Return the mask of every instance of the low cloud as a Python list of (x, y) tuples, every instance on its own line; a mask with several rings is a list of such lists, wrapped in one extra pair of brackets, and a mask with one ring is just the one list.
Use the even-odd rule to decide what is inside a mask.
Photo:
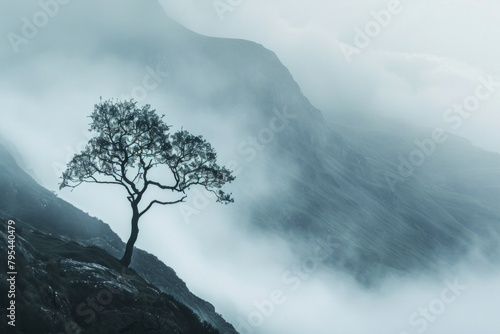
[[(17, 54), (7, 38), (2, 39), (0, 53), (6, 60), (0, 67), (2, 135), (13, 142), (47, 188), (56, 190), (61, 166), (87, 142), (88, 116), (101, 95), (104, 99), (147, 93), (142, 102), (152, 104), (176, 130), (182, 126), (195, 134), (203, 134), (216, 147), (221, 163), (239, 161), (243, 170), (235, 183), (236, 203), (221, 210), (218, 204), (201, 202), (198, 214), (186, 218), (177, 207), (156, 208), (144, 218), (137, 246), (152, 252), (174, 269), (196, 294), (210, 301), (235, 326), (242, 318), (255, 333), (368, 333), (379, 334), (447, 333), (464, 334), (474, 332), (493, 334), (500, 328), (496, 313), (500, 292), (497, 273), (484, 272), (474, 275), (468, 273), (469, 267), (455, 271), (450, 277), (440, 279), (425, 277), (391, 278), (380, 289), (366, 290), (341, 273), (325, 269), (320, 263), (313, 272), (300, 276), (296, 269), (305, 263), (283, 240), (255, 230), (242, 212), (249, 209), (239, 199), (249, 196), (265, 196), (274, 180), (264, 172), (268, 162), (256, 149), (255, 156), (239, 152), (238, 148), (263, 130), (271, 127), (272, 118), (255, 121), (250, 116), (256, 111), (246, 106), (221, 111), (218, 117), (207, 107), (194, 107), (169, 89), (167, 76), (155, 89), (152, 81), (144, 79), (155, 69), (157, 51), (153, 45), (164, 37), (152, 17), (170, 16), (195, 31), (212, 36), (251, 39), (274, 51), (290, 70), (305, 94), (332, 121), (345, 118), (371, 120), (385, 117), (423, 126), (441, 127), (443, 112), (473, 93), (480, 77), (492, 76), (499, 81), (497, 14), (500, 6), (492, 0), (472, 3), (439, 1), (404, 2), (406, 10), (393, 19), (386, 29), (349, 63), (339, 47), (340, 43), (352, 43), (357, 28), (374, 19), (370, 12), (386, 9), (389, 1), (239, 1), (224, 1), (233, 7), (222, 20), (212, 1), (161, 1), (165, 12), (160, 12), (154, 1), (144, 5), (129, 1), (105, 4), (95, 1), (67, 3), (27, 44), (20, 45)], [(63, 192), (60, 196), (105, 221), (124, 239), (128, 236), (130, 215), (127, 201), (120, 189), (85, 186), (73, 192)], [(498, 95), (493, 96), (455, 132), (481, 147), (500, 152)], [(40, 9), (38, 4), (23, 3), (16, 4), (2, 23), (2, 36), (11, 32), (22, 33), (23, 17), (31, 18)], [(442, 291), (456, 279), (467, 288), (441, 311)], [(144, 42), (144, 50), (117, 43), (117, 36)], [(214, 76), (212, 85), (198, 87), (201, 91), (232, 84)], [(247, 122), (265, 124), (265, 128), (236, 128), (230, 124)], [(260, 326), (251, 326), (248, 316), (261, 311)], [(433, 306), (435, 313), (431, 322), (419, 310)], [(184, 74), (190, 83), (200, 82), (194, 69)], [(140, 12), (132, 25), (120, 13)], [(416, 312), (418, 325), (413, 325), (408, 319)], [(13, 5), (4, 3), (0, 7), (5, 12)], [(106, 201), (96, 200), (96, 190)]]

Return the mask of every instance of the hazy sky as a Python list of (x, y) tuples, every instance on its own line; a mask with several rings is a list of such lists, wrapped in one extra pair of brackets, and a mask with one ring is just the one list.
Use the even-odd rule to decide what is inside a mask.
[[(440, 127), (466, 137), (475, 144), (490, 150), (500, 152), (500, 114), (499, 109), (500, 91), (482, 103), (457, 130), (442, 120), (444, 112), (474, 93), (480, 76), (496, 78), (495, 82), (500, 82), (500, 42), (498, 44), (500, 3), (492, 0), (465, 1), (423, 0), (380, 1), (376, 0), (340, 1), (313, 0), (309, 1), (288, 0), (266, 1), (262, 0), (236, 1), (232, 11), (225, 7), (216, 11), (213, 1), (178, 1), (160, 1), (172, 17), (193, 30), (208, 35), (249, 39), (260, 43), (274, 51), (291, 71), (312, 103), (326, 113), (341, 112), (379, 113), (421, 125), (432, 127)], [(367, 26), (373, 29), (373, 37), (369, 37), (369, 45), (352, 54), (348, 63), (341, 49), (340, 44), (355, 46), (356, 29), (366, 32)], [(374, 12), (386, 25), (378, 30), (371, 25), (375, 19)], [(396, 7), (387, 19), (380, 13)]]
[[(112, 40), (145, 36), (153, 41), (162, 37), (162, 31), (150, 28), (151, 17), (169, 16), (196, 32), (212, 36), (248, 39), (272, 49), (289, 69), (307, 97), (332, 121), (338, 113), (355, 113), (368, 119), (374, 115), (393, 117), (413, 124), (442, 128), (464, 136), (480, 147), (500, 153), (500, 64), (499, 24), (500, 2), (489, 0), (450, 1), (440, 0), (403, 0), (398, 4), (391, 1), (261, 0), (205, 0), (161, 1), (164, 12), (152, 2), (75, 0), (59, 6), (55, 14), (25, 42), (12, 42), (12, 32), (22, 35), (23, 17), (31, 18), (42, 9), (38, 2), (1, 2), (0, 11), (7, 14), (0, 24), (0, 117), (0, 133), (16, 145), (45, 187), (56, 191), (61, 166), (86, 142), (87, 118), (98, 98), (128, 94), (147, 72), (143, 65), (129, 60), (126, 54), (112, 54)], [(218, 311), (234, 324), (255, 310), (255, 302), (260, 303), (276, 290), (284, 292), (286, 301), (263, 323), (262, 333), (320, 334), (341, 333), (417, 333), (417, 327), (409, 324), (408, 317), (440, 297), (447, 283), (417, 278), (413, 281), (393, 282), (383, 292), (365, 292), (339, 274), (320, 270), (300, 280), (300, 288), (292, 289), (293, 284), (283, 282), (283, 276), (303, 260), (294, 258), (285, 243), (253, 231), (239, 213), (242, 207), (237, 204), (227, 207), (211, 205), (187, 223), (178, 209), (155, 209), (144, 222), (137, 245), (156, 254), (179, 274), (195, 293), (215, 304)], [(499, 327), (491, 300), (500, 297), (495, 281), (463, 273), (458, 279), (469, 288), (434, 321), (425, 333), (444, 333), (443, 327), (456, 334), (476, 332), (489, 334)], [(59, 196), (107, 222), (124, 240), (128, 235), (129, 210), (119, 191), (101, 188), (97, 200), (94, 187), (84, 187), (73, 192), (58, 192)], [(168, 116), (173, 124), (182, 124), (214, 141), (224, 162), (231, 158), (231, 151), (223, 146), (228, 139), (205, 125), (215, 121), (206, 116), (190, 115), (182, 111)], [(491, 95), (455, 129), (443, 119), (448, 109), (475, 95), (482, 78), (490, 81)], [(371, 36), (367, 47), (356, 47), (357, 28), (374, 27), (376, 16), (385, 26)], [(146, 100), (157, 108), (176, 105), (158, 90), (150, 93)], [(358, 48), (350, 57), (344, 55), (341, 45)], [(132, 25), (123, 18), (132, 12), (136, 14)], [(229, 128), (224, 135), (238, 138)], [(390, 10), (398, 14), (385, 15)]]

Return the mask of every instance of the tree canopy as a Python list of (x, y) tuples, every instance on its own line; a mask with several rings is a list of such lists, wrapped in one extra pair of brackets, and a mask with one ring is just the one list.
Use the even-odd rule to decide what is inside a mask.
[[(91, 115), (90, 131), (96, 134), (87, 144), (82, 152), (74, 156), (63, 173), (60, 188), (75, 188), (84, 183), (118, 185), (125, 188), (128, 194), (127, 198), (133, 208), (132, 229), (133, 233), (138, 220), (155, 205), (165, 205), (174, 204), (184, 201), (188, 196), (187, 192), (191, 187), (200, 186), (215, 194), (218, 202), (226, 204), (234, 201), (231, 195), (223, 191), (221, 187), (235, 179), (230, 170), (217, 164), (217, 154), (211, 145), (201, 136), (195, 136), (182, 129), (170, 134), (170, 128), (149, 104), (138, 108), (136, 101), (118, 101), (108, 100), (95, 105), (94, 111)], [(173, 192), (179, 197), (171, 201), (163, 201), (155, 199), (144, 204), (141, 202), (147, 190), (153, 187)], [(150, 171), (158, 166), (166, 166), (171, 174), (172, 183), (168, 184), (150, 178)], [(130, 259), (122, 260), (128, 267)]]

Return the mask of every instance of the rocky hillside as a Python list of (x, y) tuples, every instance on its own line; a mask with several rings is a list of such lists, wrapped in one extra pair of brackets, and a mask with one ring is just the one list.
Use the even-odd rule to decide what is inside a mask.
[[(108, 225), (97, 219), (90, 216), (59, 198), (36, 183), (30, 176), (20, 169), (15, 160), (4, 145), (0, 143), (0, 216), (15, 220), (20, 227), (18, 251), (25, 258), (22, 273), (26, 280), (19, 288), (31, 292), (33, 300), (24, 300), (19, 303), (24, 306), (37, 305), (36, 298), (42, 298), (50, 291), (57, 291), (65, 301), (60, 305), (48, 305), (47, 310), (53, 314), (53, 323), (59, 325), (68, 316), (90, 333), (109, 333), (93, 331), (101, 324), (100, 320), (93, 322), (95, 327), (84, 326), (81, 318), (75, 316), (76, 308), (84, 296), (96, 294), (105, 282), (119, 283), (120, 277), (129, 275), (121, 272), (116, 260), (124, 249), (124, 244)], [(212, 305), (192, 294), (184, 283), (173, 271), (154, 256), (137, 248), (131, 267), (138, 268), (138, 272), (132, 271), (133, 281), (121, 300), (103, 321), (109, 322), (110, 329), (115, 320), (124, 328), (134, 320), (140, 325), (139, 319), (126, 315), (141, 310), (149, 310), (146, 304), (129, 304), (133, 309), (127, 310), (126, 302), (137, 299), (145, 289), (161, 297), (159, 310), (152, 306), (155, 311), (145, 317), (144, 323), (156, 327), (152, 321), (161, 315), (160, 310), (168, 312), (176, 307), (185, 315), (170, 327), (159, 326), (163, 328), (174, 328), (178, 325), (178, 333), (198, 333), (195, 321), (191, 330), (187, 324), (194, 318), (212, 325), (223, 333), (236, 333), (233, 327), (220, 316)], [(45, 311), (43, 307), (39, 309), (27, 309), (25, 314), (36, 314), (42, 317)], [(44, 323), (50, 327), (50, 318), (47, 314)], [(133, 325), (134, 333), (143, 333)], [(165, 321), (176, 316), (174, 311)], [(2, 244), (2, 253), (6, 255), (6, 249)], [(73, 289), (76, 295), (66, 295)], [(157, 333), (176, 333), (166, 330)], [(63, 307), (58, 314), (56, 307)], [(77, 289), (71, 287), (78, 287), (80, 280), (82, 285)], [(122, 310), (124, 315), (117, 316)], [(41, 304), (48, 303), (52, 298)]]
[[(212, 334), (221, 333), (206, 322), (202, 323), (197, 315), (188, 307), (172, 296), (164, 293), (146, 281), (132, 269), (122, 270), (118, 260), (102, 249), (95, 247), (85, 247), (80, 244), (56, 236), (43, 233), (21, 220), (15, 220), (17, 278), (16, 283), (16, 312), (15, 327), (10, 327), (3, 321), (4, 333), (40, 334), (45, 333), (161, 333), (168, 334), (175, 333)], [(4, 254), (8, 246), (6, 228), (0, 231), (0, 248)], [(8, 291), (7, 275), (2, 271), (1, 278), (2, 291)], [(2, 293), (2, 305), (6, 305), (7, 293)], [(6, 227), (7, 219), (1, 217), (2, 225)]]

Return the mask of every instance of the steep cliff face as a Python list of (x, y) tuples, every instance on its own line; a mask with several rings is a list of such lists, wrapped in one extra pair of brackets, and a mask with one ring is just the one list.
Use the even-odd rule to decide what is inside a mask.
[[(45, 291), (34, 282), (38, 279), (41, 283), (58, 279), (50, 289), (67, 289), (66, 293), (71, 290), (71, 284), (88, 276), (93, 280), (84, 282), (75, 290), (82, 299), (85, 294), (91, 294), (92, 290), (108, 281), (117, 283), (124, 274), (115, 260), (123, 252), (124, 244), (116, 234), (103, 222), (86, 214), (37, 184), (33, 179), (18, 167), (15, 161), (3, 144), (0, 144), (0, 215), (5, 219), (15, 219), (23, 232), (19, 237), (19, 247), (26, 251), (19, 251), (20, 256), (25, 257), (23, 269), (29, 272), (33, 279), (24, 283), (34, 294), (33, 298), (42, 298)], [(65, 305), (62, 309), (53, 305), (47, 306), (59, 326), (66, 319), (71, 319), (80, 325), (90, 333), (108, 333), (104, 330), (96, 331), (101, 320), (108, 324), (106, 328), (111, 328), (115, 320), (125, 328), (127, 324), (137, 321), (132, 333), (142, 333), (139, 320), (130, 315), (137, 311), (138, 316), (145, 312), (141, 308), (149, 305), (131, 302), (143, 295), (139, 290), (151, 285), (151, 293), (160, 296), (160, 292), (167, 295), (159, 302), (167, 313), (172, 307), (180, 309), (190, 317), (189, 312), (194, 312), (194, 319), (199, 319), (212, 325), (223, 333), (236, 333), (233, 327), (220, 316), (212, 305), (192, 294), (182, 280), (168, 267), (153, 255), (137, 248), (131, 267), (139, 269), (132, 276), (144, 286), (124, 291), (127, 295), (114, 310), (114, 314), (97, 321), (90, 327), (80, 318), (74, 316), (79, 303), (77, 297), (65, 295)], [(165, 327), (162, 320), (155, 325), (156, 318), (161, 317), (161, 313), (151, 311), (143, 320), (149, 325), (163, 329), (157, 333), (171, 333), (167, 330), (174, 327)], [(41, 309), (36, 312), (47, 326), (50, 319), (48, 315), (40, 313)], [(187, 318), (180, 318), (178, 323), (184, 326), (191, 321)], [(171, 332), (188, 333), (188, 328)], [(168, 322), (176, 317), (176, 312), (171, 313)], [(131, 310), (127, 310), (127, 301), (133, 305)], [(50, 325), (50, 329), (65, 329)], [(69, 278), (67, 272), (71, 272), (73, 278)], [(170, 308), (165, 307), (170, 302)], [(98, 256), (94, 262), (94, 255)], [(62, 247), (63, 254), (59, 252)], [(37, 302), (25, 300), (30, 303)]]
[[(16, 219), (14, 224), (15, 232), (16, 270), (15, 285), (16, 295), (15, 299), (16, 304), (15, 317), (12, 326), (3, 321), (1, 325), (6, 333), (124, 333), (198, 333), (215, 334), (220, 332), (206, 322), (202, 322), (191, 309), (170, 295), (166, 294), (146, 281), (132, 269), (122, 270), (119, 261), (100, 248), (94, 247), (85, 247), (73, 241), (69, 241), (56, 236), (43, 233), (21, 220)], [(8, 245), (8, 235), (6, 229), (1, 229), (0, 234), (0, 250), (5, 251)], [(2, 291), (10, 289), (5, 272), (1, 272)], [(6, 226), (7, 220), (2, 215), (1, 220)], [(2, 301), (8, 296), (3, 292)], [(177, 287), (181, 290), (186, 287)]]

